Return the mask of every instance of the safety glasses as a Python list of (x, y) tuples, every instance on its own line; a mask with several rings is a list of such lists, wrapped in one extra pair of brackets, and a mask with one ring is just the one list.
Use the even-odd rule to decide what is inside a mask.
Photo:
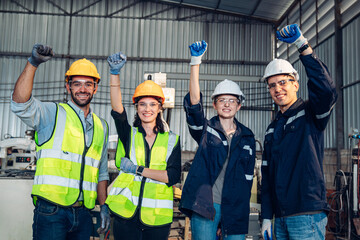
[(83, 87), (84, 85), (85, 89), (90, 90), (94, 89), (96, 86), (96, 82), (92, 81), (83, 80), (79, 79), (81, 80), (76, 80), (72, 81), (74, 80), (69, 81), (69, 83), (70, 89), (77, 90)]
[(281, 87), (285, 87), (288, 83), (289, 82), (293, 82), (296, 80), (290, 79), (283, 79), (285, 80), (280, 80), (280, 81), (268, 84), (268, 88), (269, 90), (273, 90), (277, 87), (275, 86), (278, 85)]
[(239, 99), (233, 98), (228, 98), (230, 99), (224, 98), (218, 98), (214, 101), (220, 105), (225, 105), (227, 103), (230, 105), (236, 105), (240, 103)]
[(141, 110), (146, 109), (146, 108), (148, 105), (150, 109), (155, 109), (161, 104), (157, 102), (144, 103), (146, 102), (138, 102), (140, 103), (136, 103), (135, 105), (137, 109)]

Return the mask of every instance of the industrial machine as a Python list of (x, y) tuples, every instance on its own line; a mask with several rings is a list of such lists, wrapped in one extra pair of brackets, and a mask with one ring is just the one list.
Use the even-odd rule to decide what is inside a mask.
[(22, 169), (35, 170), (34, 165), (35, 161), (35, 143), (31, 136), (31, 131), (29, 131), (25, 138), (8, 138), (4, 140), (0, 141), (0, 156), (1, 162), (0, 166), (2, 171), (12, 169), (17, 170)]
[(11, 239), (24, 240), (31, 239), (32, 233), (33, 211), (34, 207), (31, 198), (31, 193), (33, 181), (33, 177), (35, 172), (35, 143), (32, 139), (32, 131), (27, 131), (25, 138), (15, 138), (9, 137), (1, 141), (0, 142), (0, 161), (1, 165), (0, 178), (0, 187), (1, 191), (0, 204), (1, 205), (0, 212), (0, 227), (1, 239)]
[(337, 170), (334, 181), (336, 188), (336, 190), (328, 196), (328, 200), (330, 207), (328, 230), (330, 232), (338, 239), (347, 239), (351, 240), (356, 239), (360, 239), (360, 196), (359, 187), (360, 173), (359, 169), (360, 163), (360, 135), (358, 129), (353, 129), (349, 136), (349, 144), (350, 148), (346, 171), (340, 170), (342, 169)]

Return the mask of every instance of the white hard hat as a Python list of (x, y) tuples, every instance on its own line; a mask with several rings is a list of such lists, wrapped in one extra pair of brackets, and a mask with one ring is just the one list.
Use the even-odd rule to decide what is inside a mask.
[(214, 91), (210, 98), (214, 99), (217, 96), (226, 94), (235, 95), (239, 97), (241, 105), (245, 100), (245, 97), (241, 90), (240, 89), (239, 85), (234, 82), (231, 80), (226, 79), (222, 81), (216, 86)]
[(283, 59), (274, 59), (268, 64), (265, 70), (264, 76), (262, 77), (262, 81), (266, 81), (269, 77), (276, 75), (287, 74), (293, 76), (297, 82), (299, 80), (299, 76), (298, 73), (288, 61)]

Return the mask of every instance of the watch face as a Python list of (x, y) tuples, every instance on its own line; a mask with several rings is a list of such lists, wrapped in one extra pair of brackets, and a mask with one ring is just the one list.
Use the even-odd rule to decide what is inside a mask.
[(140, 175), (141, 175), (144, 169), (144, 167), (143, 166), (139, 166), (137, 170), (137, 174)]

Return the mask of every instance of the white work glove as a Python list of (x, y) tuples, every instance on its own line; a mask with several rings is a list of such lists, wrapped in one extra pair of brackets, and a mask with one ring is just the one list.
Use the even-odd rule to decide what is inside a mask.
[(262, 235), (264, 240), (272, 240), (272, 227), (271, 220), (269, 219), (263, 219), (261, 231)]
[(201, 63), (201, 59), (203, 55), (206, 51), (207, 49), (207, 45), (208, 45), (205, 41), (205, 40), (200, 41), (194, 43), (189, 46), (191, 55), (191, 60), (190, 65), (198, 65)]
[(294, 43), (298, 49), (300, 48), (308, 42), (306, 38), (303, 36), (301, 31), (298, 25), (296, 24), (291, 24), (293, 25), (288, 25), (283, 28), (279, 31), (276, 32), (276, 35), (279, 40), (290, 44)]

